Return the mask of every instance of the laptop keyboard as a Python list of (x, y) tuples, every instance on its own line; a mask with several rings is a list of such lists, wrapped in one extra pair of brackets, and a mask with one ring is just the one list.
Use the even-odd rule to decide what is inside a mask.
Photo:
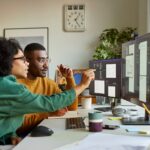
[(66, 129), (72, 129), (81, 128), (85, 128), (84, 119), (81, 117), (77, 117), (75, 118), (67, 118), (66, 121)]

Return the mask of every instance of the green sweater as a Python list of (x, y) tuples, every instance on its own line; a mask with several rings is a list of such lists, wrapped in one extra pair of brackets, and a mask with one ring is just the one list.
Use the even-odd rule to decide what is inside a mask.
[(75, 93), (74, 89), (66, 91), (60, 94), (49, 96), (45, 96), (41, 95), (33, 94), (26, 88), (21, 84), (17, 83), (15, 77), (11, 75), (3, 77), (0, 77), (0, 138), (8, 134), (14, 134), (17, 128), (19, 128), (23, 122), (24, 117), (23, 116), (28, 113), (43, 112), (52, 112), (69, 105), (72, 104), (75, 98)]

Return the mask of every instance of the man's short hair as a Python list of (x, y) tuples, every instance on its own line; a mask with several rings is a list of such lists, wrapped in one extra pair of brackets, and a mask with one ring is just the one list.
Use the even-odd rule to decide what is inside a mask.
[(3, 37), (0, 37), (0, 76), (6, 76), (11, 74), (12, 65), (14, 56), (16, 54), (20, 51), (18, 50), (22, 50), (21, 46), (19, 45), (18, 41), (17, 41), (14, 39), (9, 39), (9, 40)]
[(44, 46), (38, 43), (32, 43), (28, 44), (25, 48), (24, 51), (25, 54), (32, 51), (39, 50), (46, 50)]

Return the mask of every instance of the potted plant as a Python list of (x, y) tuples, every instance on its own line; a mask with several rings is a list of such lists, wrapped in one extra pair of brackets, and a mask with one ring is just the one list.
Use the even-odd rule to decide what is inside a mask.
[(126, 42), (133, 39), (137, 36), (136, 32), (136, 28), (128, 27), (127, 27), (120, 30), (119, 30), (116, 28), (105, 29), (102, 33), (99, 38), (99, 43), (95, 50), (94, 54), (93, 56), (94, 60), (108, 59), (121, 58), (121, 55), (122, 43)]

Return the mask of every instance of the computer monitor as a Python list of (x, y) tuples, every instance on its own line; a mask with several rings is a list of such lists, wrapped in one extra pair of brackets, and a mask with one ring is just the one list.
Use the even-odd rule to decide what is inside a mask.
[[(150, 107), (150, 33), (149, 33), (142, 36), (137, 37), (134, 41), (130, 41), (122, 45), (122, 56), (123, 60), (122, 67), (122, 98), (131, 102), (133, 102), (141, 106), (143, 102), (149, 109)], [(136, 120), (123, 120), (123, 124), (139, 124), (150, 124), (149, 117), (147, 113), (145, 113), (145, 117), (144, 118), (140, 118)]]
[(95, 69), (96, 69), (95, 74), (95, 80), (91, 82), (89, 89), (91, 95), (95, 95), (97, 103), (102, 104), (104, 103), (98, 101), (107, 101), (107, 103), (112, 103), (110, 102), (115, 101), (114, 104), (116, 104), (116, 101), (120, 102), (121, 92), (121, 65), (122, 59), (110, 59), (106, 60), (93, 60), (89, 61), (89, 67)]

